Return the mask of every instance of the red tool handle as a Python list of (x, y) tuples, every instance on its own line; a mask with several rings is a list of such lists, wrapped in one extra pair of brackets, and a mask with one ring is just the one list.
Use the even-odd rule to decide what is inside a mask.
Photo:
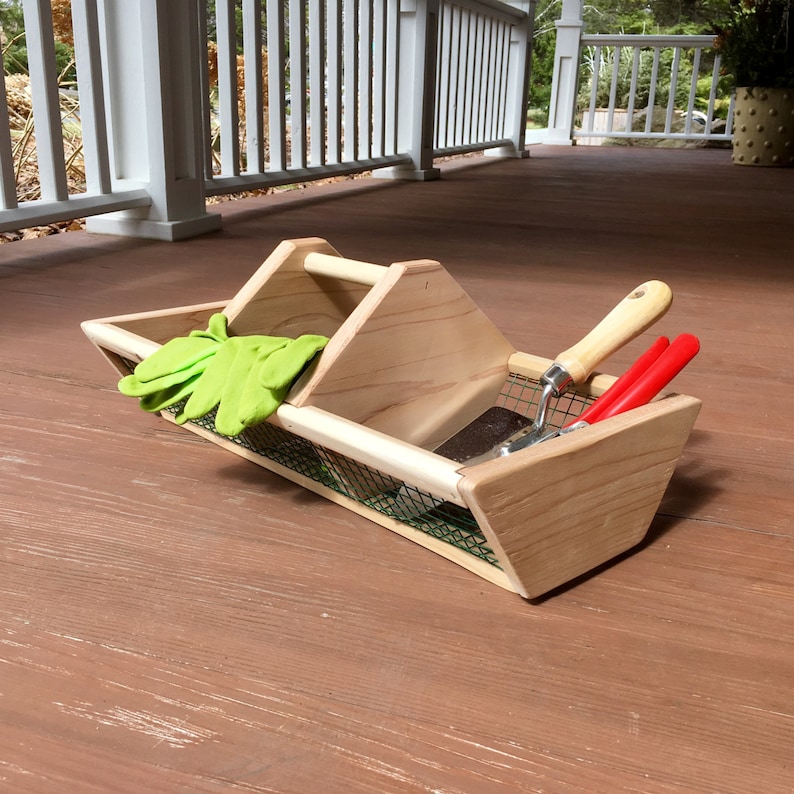
[(670, 344), (668, 337), (661, 336), (657, 339), (634, 363), (628, 370), (615, 381), (609, 389), (605, 392), (580, 415), (576, 418), (575, 422), (585, 421), (590, 424), (602, 418), (611, 405), (627, 391), (659, 358), (668, 348)]
[(691, 334), (680, 334), (645, 372), (602, 412), (598, 419), (604, 419), (645, 404), (655, 397), (694, 357), (700, 349), (699, 339)]

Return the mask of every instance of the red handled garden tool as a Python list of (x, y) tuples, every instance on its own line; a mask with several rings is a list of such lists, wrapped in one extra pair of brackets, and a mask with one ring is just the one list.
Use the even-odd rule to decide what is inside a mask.
[(473, 459), (478, 461), (505, 454), (500, 451), (504, 444), (511, 443), (516, 445), (511, 451), (536, 443), (548, 435), (547, 414), (550, 400), (561, 396), (573, 386), (584, 382), (602, 361), (643, 332), (665, 314), (672, 302), (672, 292), (664, 282), (653, 280), (641, 284), (616, 305), (591, 331), (572, 347), (560, 353), (539, 379), (542, 390), (534, 421), (530, 424), (527, 417), (500, 407), (491, 408), (435, 450), (440, 455), (470, 465)]
[(698, 354), (700, 347), (699, 340), (693, 334), (681, 334), (668, 346), (666, 337), (661, 337), (643, 356), (600, 397), (574, 421), (560, 430), (560, 434), (567, 433), (648, 403)]
[(573, 422), (560, 429), (549, 429), (539, 435), (530, 427), (517, 432), (497, 447), (484, 454), (466, 461), (468, 466), (497, 457), (505, 456), (530, 446), (576, 430), (648, 403), (692, 360), (699, 350), (699, 340), (691, 334), (681, 334), (671, 344), (666, 337), (661, 337), (602, 395)]

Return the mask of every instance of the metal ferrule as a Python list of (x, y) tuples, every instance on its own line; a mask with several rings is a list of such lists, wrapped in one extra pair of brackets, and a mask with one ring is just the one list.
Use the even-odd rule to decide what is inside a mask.
[(541, 377), (541, 382), (550, 386), (555, 397), (560, 397), (568, 388), (573, 382), (573, 378), (565, 368), (557, 363), (553, 363), (545, 372)]

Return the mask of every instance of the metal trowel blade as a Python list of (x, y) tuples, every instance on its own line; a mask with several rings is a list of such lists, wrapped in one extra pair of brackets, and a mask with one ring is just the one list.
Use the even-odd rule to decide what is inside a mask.
[(479, 457), (500, 446), (521, 431), (531, 426), (532, 420), (514, 411), (500, 407), (491, 407), (434, 450), (439, 455), (461, 463), (466, 463), (473, 458)]
[(503, 441), (495, 445), (484, 453), (468, 459), (464, 464), (471, 466), (497, 458), (505, 457), (516, 452), (547, 440), (559, 434), (559, 429), (545, 427), (535, 428), (534, 425), (529, 425)]
[(434, 451), (438, 454), (469, 466), (506, 455), (555, 435), (559, 431), (547, 429), (535, 430), (531, 419), (508, 409), (494, 406), (483, 413)]

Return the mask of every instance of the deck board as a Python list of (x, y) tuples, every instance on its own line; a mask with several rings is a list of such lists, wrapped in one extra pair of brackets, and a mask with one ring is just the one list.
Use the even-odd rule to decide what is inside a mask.
[[(173, 245), (72, 233), (0, 246), (0, 786), (14, 792), (444, 792), (701, 792), (782, 794), (792, 789), (794, 665), (794, 421), (792, 417), (792, 171), (732, 167), (724, 151), (533, 147), (528, 161), (477, 159), (445, 166), (440, 182), (417, 184), (357, 180), (221, 205), (225, 230)], [(115, 374), (80, 332), (80, 320), (225, 298), (231, 296), (282, 238), (323, 236), (345, 256), (381, 263), (431, 257), (442, 262), (518, 349), (550, 357), (571, 344), (632, 287), (650, 277), (669, 281), (677, 298), (658, 327), (603, 368), (620, 373), (656, 333), (695, 332), (703, 350), (674, 386), (703, 400), (702, 412), (646, 540), (639, 548), (531, 604), (404, 539), (142, 411), (115, 391)], [(756, 247), (744, 232), (757, 227), (764, 235)]]

